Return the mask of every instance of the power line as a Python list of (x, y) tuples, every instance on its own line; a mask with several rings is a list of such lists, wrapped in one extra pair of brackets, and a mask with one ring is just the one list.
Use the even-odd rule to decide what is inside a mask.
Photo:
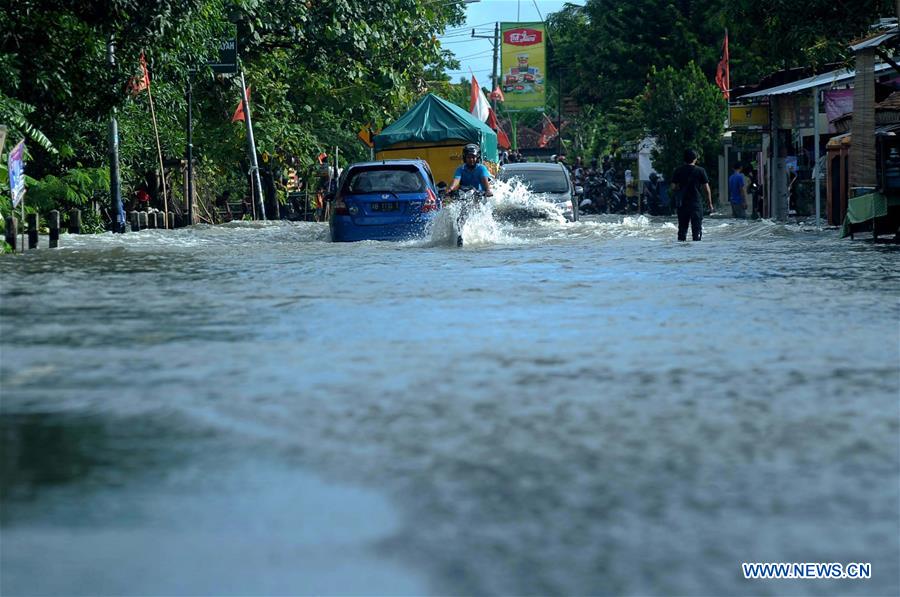
[(464, 31), (473, 28), (481, 27), (494, 24), (494, 20), (489, 22), (482, 23), (471, 25), (467, 25), (460, 27), (452, 28), (445, 31)]
[(458, 60), (463, 60), (469, 58), (482, 57), (487, 56), (493, 53), (493, 49), (465, 56), (453, 56)]
[(469, 38), (469, 39), (457, 41), (446, 42), (442, 42), (441, 45), (454, 45), (464, 43), (470, 43), (474, 41), (474, 39), (479, 39), (477, 38)]

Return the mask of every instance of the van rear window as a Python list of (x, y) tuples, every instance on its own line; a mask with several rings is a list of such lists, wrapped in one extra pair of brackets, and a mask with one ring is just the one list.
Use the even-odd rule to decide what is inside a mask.
[(533, 192), (540, 193), (565, 193), (569, 191), (568, 182), (565, 175), (560, 171), (533, 170), (519, 169), (514, 170), (507, 170), (501, 171), (500, 180), (509, 180), (513, 178), (521, 179)]
[(419, 172), (401, 169), (371, 169), (360, 171), (352, 174), (345, 187), (345, 192), (358, 194), (373, 193), (412, 193), (425, 191), (425, 182)]

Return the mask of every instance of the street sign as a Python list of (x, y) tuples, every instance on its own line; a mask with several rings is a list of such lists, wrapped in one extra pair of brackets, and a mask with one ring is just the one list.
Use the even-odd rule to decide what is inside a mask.
[(24, 196), (25, 192), (24, 157), (24, 140), (18, 143), (10, 152), (8, 160), (8, 169), (12, 202), (13, 207), (17, 206)]
[(357, 135), (358, 139), (364, 143), (367, 146), (371, 148), (374, 147), (373, 132), (371, 128), (367, 126), (363, 126), (359, 131)]
[(220, 43), (218, 51), (218, 59), (207, 63), (214, 72), (224, 74), (235, 74), (238, 72), (237, 61), (237, 42), (236, 37), (224, 40)]
[(730, 125), (733, 128), (750, 127), (767, 127), (769, 124), (769, 109), (768, 105), (740, 105), (740, 106), (730, 106)]

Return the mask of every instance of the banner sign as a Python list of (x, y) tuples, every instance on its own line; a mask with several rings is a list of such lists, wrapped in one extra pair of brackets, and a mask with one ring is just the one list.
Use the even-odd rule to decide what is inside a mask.
[(24, 140), (18, 143), (10, 152), (8, 160), (8, 169), (12, 202), (13, 207), (17, 206), (24, 196), (25, 192), (24, 157)]
[(504, 108), (508, 111), (544, 111), (546, 100), (546, 60), (545, 43), (546, 35), (543, 22), (529, 22), (527, 23), (501, 23), (501, 73), (500, 80), (505, 97)]
[(828, 133), (834, 133), (838, 131), (833, 124), (833, 122), (844, 115), (853, 111), (853, 89), (841, 89), (839, 90), (829, 90), (824, 92), (824, 99), (825, 111), (829, 122)]
[(730, 124), (732, 128), (751, 127), (767, 127), (769, 124), (769, 105), (745, 105), (741, 106), (730, 106)]

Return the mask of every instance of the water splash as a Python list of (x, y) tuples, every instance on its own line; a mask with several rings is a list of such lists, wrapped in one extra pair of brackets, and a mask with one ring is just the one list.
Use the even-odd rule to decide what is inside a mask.
[(492, 185), (494, 196), (490, 198), (495, 218), (502, 221), (517, 224), (527, 224), (539, 219), (557, 223), (565, 223), (566, 219), (562, 208), (548, 194), (533, 193), (527, 186), (517, 179), (513, 179), (509, 181), (495, 181)]

